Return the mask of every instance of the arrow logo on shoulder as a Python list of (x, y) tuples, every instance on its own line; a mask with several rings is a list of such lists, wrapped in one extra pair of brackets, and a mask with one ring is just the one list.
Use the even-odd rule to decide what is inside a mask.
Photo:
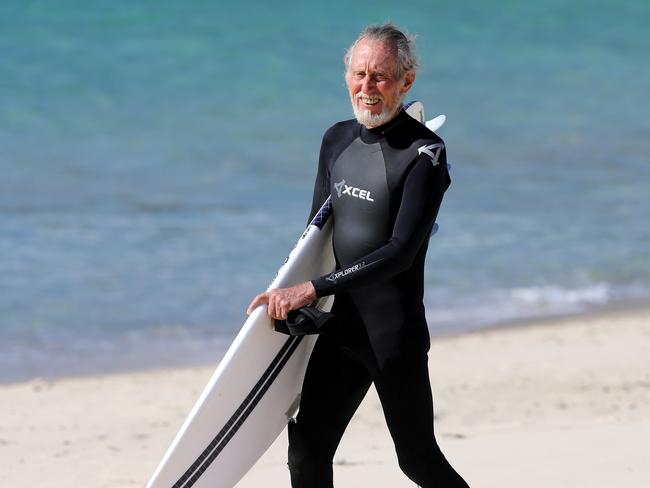
[(334, 183), (334, 186), (337, 193), (337, 196), (340, 198), (344, 187), (346, 182), (345, 179), (344, 179), (339, 182)]
[(445, 144), (439, 143), (435, 143), (437, 144), (425, 145), (417, 149), (419, 154), (424, 154), (428, 155), (431, 159), (434, 167), (438, 164), (438, 159), (441, 151)]

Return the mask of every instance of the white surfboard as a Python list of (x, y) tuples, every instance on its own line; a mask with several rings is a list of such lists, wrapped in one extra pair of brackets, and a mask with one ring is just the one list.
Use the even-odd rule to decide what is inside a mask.
[[(168, 450), (146, 488), (232, 488), (274, 441), (297, 409), (306, 363), (313, 347), (315, 336), (291, 337), (275, 332), (265, 306), (259, 306), (249, 317), (222, 360)], [(335, 265), (331, 242), (331, 206), (328, 199), (301, 237), (274, 279), (269, 288), (292, 286), (332, 271)], [(320, 307), (328, 311), (333, 300), (329, 297)]]
[(443, 114), (441, 114), (430, 120), (425, 122), (425, 126), (434, 133), (437, 130), (444, 124), (446, 120), (446, 116)]
[(404, 107), (407, 113), (414, 118), (426, 126), (430, 130), (434, 132), (440, 128), (444, 124), (446, 120), (446, 116), (441, 114), (430, 120), (426, 121), (423, 103), (418, 101), (414, 101), (405, 105)]
[[(223, 358), (146, 486), (150, 488), (232, 488), (255, 463), (284, 429), (288, 421), (297, 411), (305, 370), (316, 336), (291, 337), (275, 332), (265, 306), (259, 306), (248, 318)], [(268, 288), (287, 287), (318, 277), (334, 270), (335, 262), (332, 247), (332, 207), (329, 197), (302, 235)], [(316, 305), (327, 312), (333, 304), (333, 297), (325, 297)], [(425, 121), (421, 102), (418, 107), (418, 120)]]

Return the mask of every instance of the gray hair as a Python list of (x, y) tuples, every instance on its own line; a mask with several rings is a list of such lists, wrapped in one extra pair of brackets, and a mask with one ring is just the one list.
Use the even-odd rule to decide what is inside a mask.
[(415, 47), (415, 36), (405, 31), (401, 30), (391, 22), (388, 22), (383, 24), (369, 25), (361, 32), (355, 41), (347, 50), (344, 57), (346, 71), (349, 69), (352, 55), (354, 49), (360, 41), (365, 39), (383, 42), (388, 44), (396, 51), (398, 60), (397, 76), (400, 80), (406, 73), (411, 71), (416, 72), (419, 67), (419, 62), (417, 53)]

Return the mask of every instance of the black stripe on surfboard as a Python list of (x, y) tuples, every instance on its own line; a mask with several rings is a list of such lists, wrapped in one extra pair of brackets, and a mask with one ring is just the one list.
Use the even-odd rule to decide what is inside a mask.
[(289, 337), (269, 366), (238, 408), (211, 442), (173, 486), (173, 488), (190, 488), (208, 468), (238, 431), (270, 386), (275, 380), (302, 340), (302, 336)]
[(328, 219), (331, 215), (333, 210), (333, 206), (332, 201), (330, 195), (321, 207), (310, 223), (308, 227), (314, 225), (320, 229), (324, 226)]

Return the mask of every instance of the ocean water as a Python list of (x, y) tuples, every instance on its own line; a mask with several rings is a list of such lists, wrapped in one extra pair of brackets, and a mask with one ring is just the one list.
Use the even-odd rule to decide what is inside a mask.
[(0, 6), (0, 380), (162, 365), (192, 364), (217, 361), (243, 322), (249, 298), (265, 288), (302, 230), (309, 208), (320, 139), (328, 125), (351, 116), (342, 75), (343, 51), (365, 24), (390, 19), (416, 32), (423, 65), (410, 98), (424, 101), (429, 117), (444, 112), (449, 120), (439, 133), (446, 140), (453, 182), (439, 215), (440, 232), (431, 242), (426, 271), (428, 317), (433, 334), (460, 331), (516, 319), (574, 312), (650, 297), (650, 117), (648, 113), (650, 5), (647, 1), (437, 2), (328, 2), (324, 4), (263, 3), (177, 2), (30, 1), (4, 0)]

